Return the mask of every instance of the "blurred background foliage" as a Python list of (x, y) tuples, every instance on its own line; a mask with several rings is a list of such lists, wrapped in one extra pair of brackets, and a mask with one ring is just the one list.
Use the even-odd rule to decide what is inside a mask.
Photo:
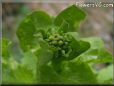
[[(8, 2), (2, 3), (2, 35), (5, 39), (6, 38), (10, 39), (13, 43), (12, 47), (11, 52), (15, 54), (16, 56), (19, 55), (19, 47), (18, 40), (16, 36), (16, 30), (18, 26), (20, 21), (24, 18), (24, 16), (28, 14), (29, 12), (37, 10), (41, 10), (45, 11), (52, 16), (55, 16), (64, 9), (70, 5), (75, 3), (70, 2), (70, 0), (66, 3), (60, 3), (59, 1), (55, 3), (51, 3), (39, 2), (35, 3), (37, 2), (23, 3), (25, 2), (19, 3), (14, 2), (12, 3)], [(102, 38), (108, 51), (112, 53), (113, 55), (113, 39), (114, 35), (113, 31), (112, 27), (113, 29), (113, 8), (111, 7), (104, 7), (106, 8), (100, 7), (85, 7), (81, 9), (84, 9), (87, 14), (87, 17), (85, 21), (84, 20), (80, 26), (79, 33), (80, 31), (80, 36), (85, 37), (96, 36)], [(86, 1), (85, 2), (86, 4)]]

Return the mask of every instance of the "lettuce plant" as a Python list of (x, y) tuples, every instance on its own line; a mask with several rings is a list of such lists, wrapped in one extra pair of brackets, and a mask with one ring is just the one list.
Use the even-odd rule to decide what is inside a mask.
[[(29, 14), (24, 18), (17, 29), (16, 33), (17, 35), (20, 46), (20, 48), (22, 51), (22, 56), (19, 61), (16, 60), (11, 53), (10, 54), (9, 48), (12, 43), (8, 40), (3, 38), (2, 41), (2, 68), (3, 66), (2, 73), (2, 83), (4, 84), (9, 83), (9, 84), (13, 83), (14, 84), (16, 83), (21, 84), (25, 83), (26, 85), (27, 83), (34, 84), (93, 84), (108, 83), (112, 83), (113, 77), (112, 78), (112, 56), (105, 48), (103, 42), (100, 38), (96, 37), (93, 37), (81, 38), (78, 33), (78, 29), (80, 25), (81, 21), (85, 20), (86, 14), (83, 10), (82, 10), (74, 5), (72, 5), (61, 12), (55, 17), (51, 17), (46, 13), (42, 11), (36, 11)], [(111, 63), (109, 66), (100, 70), (96, 70), (93, 66), (94, 64), (101, 63), (107, 63), (107, 62)]]

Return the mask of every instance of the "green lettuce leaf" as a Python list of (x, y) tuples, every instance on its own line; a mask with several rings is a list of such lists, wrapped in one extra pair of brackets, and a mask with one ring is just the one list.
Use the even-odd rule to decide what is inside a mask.
[(82, 40), (90, 43), (90, 48), (87, 50), (89, 51), (87, 51), (78, 57), (78, 59), (80, 59), (84, 61), (85, 62), (90, 62), (99, 63), (112, 62), (112, 58), (113, 58), (111, 54), (105, 49), (103, 41), (99, 38), (97, 37), (90, 37), (88, 38), (83, 38)]
[(7, 40), (9, 39), (2, 38), (2, 57), (6, 58), (9, 57), (10, 52), (9, 54), (9, 48), (11, 44), (11, 41)]
[(112, 64), (107, 67), (102, 69), (98, 72), (97, 77), (98, 82), (102, 84), (103, 83), (109, 84), (110, 82), (112, 85), (113, 81), (113, 64)]
[(85, 12), (83, 11), (79, 8), (74, 5), (71, 6), (67, 8), (57, 15), (57, 16), (54, 21), (54, 24), (57, 26), (61, 27), (61, 30), (64, 32), (76, 31), (78, 28), (82, 20), (84, 20), (86, 16)]
[(18, 28), (16, 33), (19, 40), (20, 45), (22, 49), (24, 52), (29, 50), (35, 47), (38, 43), (38, 38), (42, 36), (43, 34), (42, 35), (43, 30), (46, 30), (48, 26), (50, 26), (52, 24), (50, 16), (44, 12), (40, 11), (35, 11), (37, 12), (34, 12), (26, 16), (25, 18), (20, 24)]
[(61, 75), (62, 76), (69, 79), (73, 81), (77, 81), (77, 84), (93, 84), (97, 83), (97, 81), (95, 75), (92, 71), (90, 67), (89, 67), (87, 63), (82, 62), (78, 63), (80, 62), (67, 62), (65, 63), (64, 63)]
[(76, 57), (77, 57), (82, 54), (90, 48), (90, 43), (82, 40), (78, 40), (80, 39), (76, 37), (78, 37), (78, 34), (75, 32), (66, 33), (68, 34), (69, 37), (70, 35), (70, 39), (71, 43), (70, 41), (70, 46), (72, 49), (72, 51), (69, 56), (68, 59), (72, 59)]

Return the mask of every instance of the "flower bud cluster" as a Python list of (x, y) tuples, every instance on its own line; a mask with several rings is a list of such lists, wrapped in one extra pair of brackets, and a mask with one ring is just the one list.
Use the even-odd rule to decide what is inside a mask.
[(69, 42), (64, 35), (57, 34), (53, 34), (51, 35), (46, 39), (48, 42), (50, 46), (54, 46), (55, 47), (60, 51), (61, 51), (62, 54), (65, 54), (67, 51), (68, 45), (69, 47)]

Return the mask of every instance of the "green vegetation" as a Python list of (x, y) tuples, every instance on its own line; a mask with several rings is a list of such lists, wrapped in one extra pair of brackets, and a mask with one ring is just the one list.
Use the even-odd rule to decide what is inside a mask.
[[(10, 41), (4, 38), (3, 37), (2, 44), (2, 83), (5, 84), (12, 84), (10, 83), (17, 84), (15, 83), (24, 84), (29, 84), (27, 83), (34, 84), (99, 84), (108, 83), (106, 84), (112, 83), (113, 77), (112, 68), (113, 70), (112, 61), (112, 56), (109, 52), (108, 53), (104, 47), (103, 41), (99, 38), (95, 37), (84, 38), (80, 38), (78, 32), (79, 27), (80, 23), (84, 20), (86, 16), (85, 12), (74, 5), (72, 5), (61, 12), (60, 14), (53, 18), (51, 17), (46, 13), (41, 11), (37, 11), (33, 12), (26, 16), (19, 26), (16, 33), (19, 41), (20, 47), (22, 49), (23, 53), (23, 57), (18, 61), (15, 60), (9, 50), (11, 43)], [(99, 63), (106, 63), (109, 62), (112, 64), (109, 67), (102, 69), (98, 71), (94, 68), (93, 67), (94, 64)]]

